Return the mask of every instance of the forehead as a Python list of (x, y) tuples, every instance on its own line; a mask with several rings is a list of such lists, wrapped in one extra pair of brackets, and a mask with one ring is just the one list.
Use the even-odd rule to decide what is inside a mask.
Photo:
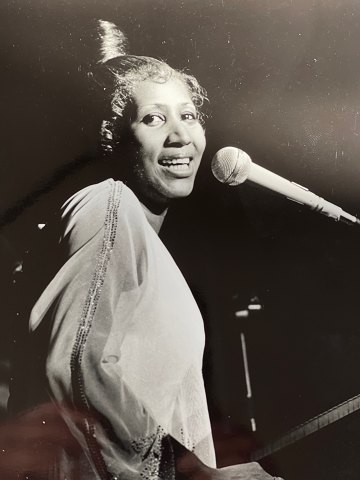
[(190, 93), (186, 85), (181, 80), (173, 78), (163, 83), (161, 83), (150, 80), (143, 81), (134, 88), (133, 101), (136, 107), (139, 108), (152, 105), (174, 106), (186, 103), (193, 104)]

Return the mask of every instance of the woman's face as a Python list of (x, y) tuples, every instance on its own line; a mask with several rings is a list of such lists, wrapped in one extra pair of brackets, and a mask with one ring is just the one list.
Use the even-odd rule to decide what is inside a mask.
[(143, 199), (159, 205), (166, 205), (170, 199), (184, 197), (191, 193), (196, 175), (206, 143), (203, 129), (198, 120), (198, 115), (187, 88), (179, 79), (174, 78), (164, 83), (159, 83), (149, 80), (144, 81), (138, 84), (135, 90), (133, 98), (135, 112), (131, 120), (130, 129), (135, 140), (136, 152), (132, 170), (134, 175), (135, 189)]

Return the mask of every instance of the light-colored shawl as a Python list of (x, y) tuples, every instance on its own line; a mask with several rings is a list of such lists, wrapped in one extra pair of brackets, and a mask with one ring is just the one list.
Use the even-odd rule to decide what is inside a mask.
[[(46, 369), (50, 395), (58, 404), (88, 412), (82, 426), (76, 425), (65, 419), (82, 446), (90, 466), (80, 479), (136, 478), (151, 479), (164, 478), (160, 466), (164, 439), (168, 434), (193, 452), (207, 465), (215, 467), (215, 458), (202, 375), (202, 360), (204, 344), (204, 334), (202, 318), (187, 284), (169, 253), (150, 224), (141, 205), (130, 189), (123, 184), (111, 179), (80, 191), (66, 202), (63, 209), (64, 233), (62, 240), (68, 247), (68, 259), (40, 297), (31, 314), (30, 327), (33, 331), (43, 322), (51, 322), (51, 333)], [(71, 478), (70, 462), (59, 467)]]

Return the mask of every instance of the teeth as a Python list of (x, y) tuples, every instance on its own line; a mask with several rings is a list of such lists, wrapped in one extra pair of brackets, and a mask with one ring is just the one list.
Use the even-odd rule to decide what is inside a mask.
[(181, 171), (188, 170), (189, 168), (189, 164), (179, 164), (175, 165), (171, 165), (170, 169), (177, 171)]
[(176, 167), (181, 167), (185, 166), (185, 167), (189, 166), (190, 162), (190, 158), (188, 157), (186, 158), (181, 158), (167, 159), (163, 159), (159, 160), (159, 163), (164, 166), (170, 166), (175, 168)]

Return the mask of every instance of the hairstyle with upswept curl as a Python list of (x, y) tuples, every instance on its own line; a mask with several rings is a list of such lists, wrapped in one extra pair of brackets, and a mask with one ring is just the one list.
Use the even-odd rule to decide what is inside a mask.
[(100, 20), (97, 26), (101, 57), (97, 66), (92, 73), (97, 83), (101, 85), (110, 104), (109, 117), (102, 121), (100, 133), (102, 147), (105, 152), (112, 152), (121, 139), (121, 132), (124, 125), (126, 109), (131, 103), (136, 86), (142, 81), (149, 80), (160, 83), (164, 83), (173, 78), (177, 79), (185, 85), (197, 110), (200, 122), (204, 122), (204, 115), (202, 108), (207, 98), (207, 94), (205, 90), (199, 83), (195, 77), (181, 70), (172, 69), (165, 61), (151, 57), (131, 55), (127, 55), (127, 41), (125, 35), (111, 22)]

